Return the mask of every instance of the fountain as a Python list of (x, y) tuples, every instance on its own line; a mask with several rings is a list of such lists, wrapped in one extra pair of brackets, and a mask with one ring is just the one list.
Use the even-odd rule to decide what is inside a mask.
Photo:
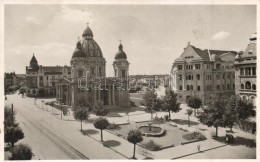
[(164, 135), (165, 135), (166, 131), (166, 130), (160, 127), (152, 125), (152, 122), (151, 122), (146, 125), (139, 126), (139, 128), (138, 128), (144, 136), (160, 137)]

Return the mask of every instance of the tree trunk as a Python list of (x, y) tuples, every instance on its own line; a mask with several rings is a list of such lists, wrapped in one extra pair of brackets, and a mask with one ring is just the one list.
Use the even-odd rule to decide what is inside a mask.
[(216, 135), (215, 135), (217, 138), (218, 134), (218, 127), (214, 127), (216, 128)]
[(81, 133), (82, 131), (82, 119), (81, 121)]
[(103, 142), (103, 133), (101, 128), (101, 142)]
[(134, 144), (134, 150), (133, 155), (133, 159), (137, 159), (135, 157), (135, 154), (136, 144)]
[(14, 147), (14, 143), (15, 142), (11, 141), (11, 146)]
[(196, 110), (198, 109), (194, 109), (194, 114), (196, 117)]
[(231, 124), (230, 129), (231, 132), (233, 127), (233, 126)]
[(190, 128), (190, 118), (188, 114), (188, 125)]
[(151, 119), (153, 119), (153, 112), (151, 110)]
[(169, 109), (169, 121), (171, 118), (171, 114)]

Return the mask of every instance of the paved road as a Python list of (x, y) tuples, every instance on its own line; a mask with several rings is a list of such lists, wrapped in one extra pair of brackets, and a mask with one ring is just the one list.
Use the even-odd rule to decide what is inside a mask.
[(7, 104), (14, 103), (14, 108), (17, 112), (16, 118), (23, 130), (25, 134), (25, 138), (20, 142), (29, 144), (32, 148), (35, 155), (32, 159), (42, 159), (46, 160), (50, 159), (54, 160), (69, 159), (125, 159), (125, 157), (104, 146), (100, 143), (92, 139), (87, 136), (83, 136), (73, 124), (72, 122), (65, 121), (61, 120), (43, 109), (39, 100), (35, 106), (34, 104), (34, 99), (30, 98), (22, 98), (20, 95), (14, 94), (8, 96)]

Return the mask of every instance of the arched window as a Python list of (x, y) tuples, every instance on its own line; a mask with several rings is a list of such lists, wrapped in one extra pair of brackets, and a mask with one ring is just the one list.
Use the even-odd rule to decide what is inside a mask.
[(190, 88), (189, 84), (188, 86), (187, 84), (187, 90), (191, 89)]
[(241, 84), (241, 89), (244, 89), (244, 84)]
[(188, 76), (189, 80), (191, 80), (192, 79), (191, 75)]
[(253, 91), (254, 90), (256, 90), (256, 85), (254, 83), (252, 86)]
[(251, 82), (247, 81), (245, 84), (245, 88), (247, 89), (251, 89)]

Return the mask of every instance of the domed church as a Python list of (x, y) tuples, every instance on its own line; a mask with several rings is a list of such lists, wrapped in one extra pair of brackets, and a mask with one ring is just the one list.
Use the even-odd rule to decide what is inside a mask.
[(129, 92), (127, 88), (127, 76), (129, 72), (129, 64), (126, 53), (123, 50), (123, 46), (120, 41), (120, 43), (118, 51), (115, 56), (115, 59), (113, 63), (114, 73), (114, 77), (106, 77), (106, 61), (104, 57), (101, 49), (97, 43), (93, 38), (94, 36), (92, 31), (89, 26), (83, 31), (82, 38), (78, 40), (70, 62), (71, 66), (71, 77), (64, 77), (59, 80), (56, 85), (56, 99), (64, 104), (74, 106), (79, 104), (80, 100), (84, 99), (89, 104), (93, 106), (99, 101), (103, 102), (105, 106), (106, 105), (111, 106), (130, 107), (130, 97)]

